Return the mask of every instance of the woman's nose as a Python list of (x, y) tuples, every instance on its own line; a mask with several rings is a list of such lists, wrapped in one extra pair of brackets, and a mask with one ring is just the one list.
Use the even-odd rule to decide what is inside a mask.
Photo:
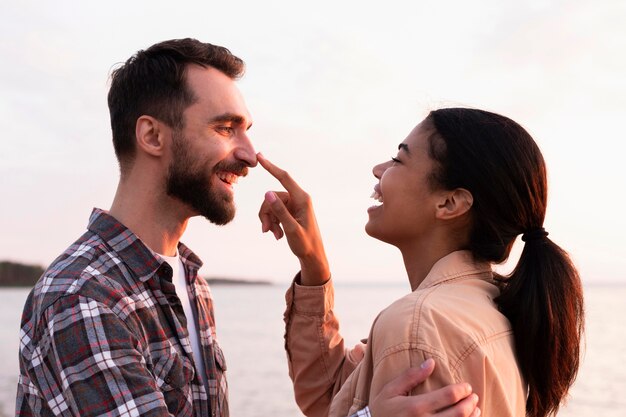
[(374, 176), (378, 179), (380, 179), (387, 168), (388, 166), (388, 162), (385, 162), (374, 166), (372, 171)]

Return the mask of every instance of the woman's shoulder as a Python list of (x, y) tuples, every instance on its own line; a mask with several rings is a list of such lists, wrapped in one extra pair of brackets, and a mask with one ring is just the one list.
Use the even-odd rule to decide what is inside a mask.
[(511, 333), (510, 323), (498, 310), (494, 300), (498, 293), (497, 287), (487, 280), (479, 279), (465, 279), (415, 291), (397, 300), (381, 312), (374, 325), (372, 336), (376, 355), (384, 355), (395, 351), (417, 349), (441, 352), (462, 351), (499, 335), (506, 337)]
[(379, 319), (396, 321), (400, 319), (406, 326), (413, 326), (413, 321), (422, 319), (425, 314), (435, 320), (442, 320), (447, 321), (454, 320), (459, 316), (463, 317), (467, 315), (467, 309), (492, 311), (497, 308), (494, 300), (499, 294), (499, 289), (492, 280), (482, 277), (466, 277), (462, 279), (443, 283), (425, 288), (420, 288), (396, 300), (381, 312)]

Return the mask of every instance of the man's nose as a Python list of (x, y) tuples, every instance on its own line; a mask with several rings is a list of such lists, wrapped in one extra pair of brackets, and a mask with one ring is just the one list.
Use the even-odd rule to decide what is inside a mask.
[(252, 143), (250, 139), (246, 133), (244, 133), (239, 136), (238, 140), (238, 144), (234, 152), (235, 158), (245, 163), (249, 167), (255, 167), (257, 164), (256, 152)]

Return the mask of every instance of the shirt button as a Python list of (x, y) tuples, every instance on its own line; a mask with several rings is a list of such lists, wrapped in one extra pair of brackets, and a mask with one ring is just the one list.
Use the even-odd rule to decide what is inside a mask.
[(171, 378), (170, 376), (166, 376), (164, 380), (165, 383), (170, 384), (171, 382)]

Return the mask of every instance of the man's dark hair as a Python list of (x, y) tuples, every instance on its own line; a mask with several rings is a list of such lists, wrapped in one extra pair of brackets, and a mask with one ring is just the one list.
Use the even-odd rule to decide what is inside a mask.
[(148, 115), (160, 120), (175, 129), (182, 129), (184, 124), (183, 111), (196, 100), (193, 93), (188, 87), (186, 81), (186, 69), (189, 64), (195, 64), (205, 67), (212, 67), (224, 73), (232, 79), (239, 79), (244, 73), (244, 62), (223, 47), (201, 42), (195, 39), (188, 38), (164, 41), (154, 45), (145, 50), (140, 50), (112, 73), (108, 99), (114, 148), (122, 173), (135, 156), (135, 129), (137, 119), (143, 115)]

